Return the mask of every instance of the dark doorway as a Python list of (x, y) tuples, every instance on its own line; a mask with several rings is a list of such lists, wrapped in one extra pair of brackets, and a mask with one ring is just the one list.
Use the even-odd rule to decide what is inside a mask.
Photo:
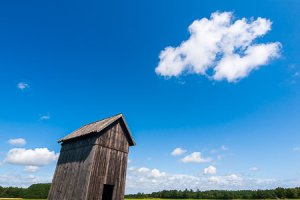
[(113, 193), (114, 185), (112, 185), (104, 184), (102, 198), (102, 200), (113, 200), (112, 195), (113, 197)]

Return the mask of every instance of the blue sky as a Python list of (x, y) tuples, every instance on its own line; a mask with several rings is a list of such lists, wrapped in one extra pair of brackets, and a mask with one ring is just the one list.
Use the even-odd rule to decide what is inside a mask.
[[(51, 180), (60, 146), (56, 141), (82, 125), (120, 112), (124, 114), (137, 144), (131, 149), (126, 192), (149, 192), (163, 189), (184, 188), (217, 189), (247, 189), (300, 186), (300, 150), (300, 99), (299, 34), (299, 4), (297, 0), (243, 1), (125, 1), (43, 1), (2, 1), (0, 8), (0, 88), (1, 92), (0, 109), (0, 185), (26, 186), (36, 182), (47, 182)], [(267, 50), (263, 64), (257, 64), (261, 54), (257, 58), (238, 61), (236, 66), (252, 67), (256, 68), (241, 74), (230, 75), (227, 69), (233, 70), (235, 66), (222, 67), (222, 58), (232, 58), (232, 52), (228, 53), (226, 49), (231, 42), (229, 33), (222, 33), (225, 39), (218, 46), (217, 58), (208, 65), (199, 65), (212, 49), (195, 42), (195, 48), (186, 49), (180, 45), (190, 40), (189, 25), (204, 18), (213, 21), (211, 15), (217, 12), (221, 15), (227, 12), (232, 24), (245, 17), (248, 25), (259, 18), (269, 20), (270, 29), (260, 36), (250, 39), (251, 44), (236, 49), (236, 55), (244, 56), (253, 44), (275, 44)], [(177, 55), (185, 64), (180, 64), (181, 71), (175, 72), (176, 64), (174, 60), (164, 65), (165, 60), (159, 57), (167, 46), (177, 50)], [(17, 160), (21, 157), (10, 157), (24, 153), (48, 158), (41, 163), (36, 160)], [(171, 152), (176, 148), (181, 148), (181, 155), (172, 156)], [(192, 52), (198, 52), (198, 47), (205, 52), (191, 59)], [(215, 37), (208, 31), (206, 42)], [(207, 66), (211, 67), (204, 73), (197, 72)], [(22, 137), (27, 142), (21, 141), (8, 141)], [(189, 163), (182, 161), (194, 155)], [(198, 26), (196, 36), (204, 27)]]

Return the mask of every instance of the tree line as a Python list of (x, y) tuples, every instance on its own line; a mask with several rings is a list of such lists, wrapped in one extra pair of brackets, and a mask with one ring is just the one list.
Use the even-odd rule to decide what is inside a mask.
[(38, 199), (46, 199), (48, 195), (51, 185), (50, 183), (46, 184), (34, 184), (27, 188), (9, 187), (1, 187), (0, 185), (0, 198), (19, 198)]
[[(300, 187), (294, 188), (282, 188), (278, 188), (269, 190), (241, 190), (237, 191), (219, 190), (202, 191), (198, 190), (195, 191), (191, 190), (164, 190), (159, 192), (155, 192), (148, 194), (141, 193), (125, 195), (125, 198), (134, 198), (138, 199), (149, 198), (158, 198), (181, 199), (300, 199)], [(50, 182), (47, 184), (34, 184), (27, 188), (9, 187), (0, 187), (0, 198), (18, 198), (41, 199), (46, 199), (51, 186)]]
[(135, 198), (139, 199), (148, 198), (158, 198), (181, 199), (286, 199), (284, 198), (293, 199), (300, 199), (300, 187), (296, 188), (282, 188), (278, 188), (269, 190), (241, 190), (237, 191), (219, 190), (202, 191), (198, 190), (195, 191), (191, 190), (164, 190), (159, 192), (155, 192), (148, 194), (141, 193), (125, 195), (126, 198)]

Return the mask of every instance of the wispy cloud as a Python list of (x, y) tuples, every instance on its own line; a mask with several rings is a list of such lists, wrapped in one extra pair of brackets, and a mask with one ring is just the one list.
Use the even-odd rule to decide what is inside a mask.
[(262, 66), (267, 64), (270, 60), (279, 57), (281, 45), (279, 42), (255, 44), (255, 39), (263, 36), (270, 31), (272, 22), (268, 19), (258, 17), (256, 20), (243, 18), (234, 21), (234, 17), (232, 12), (214, 12), (209, 19), (203, 18), (195, 21), (189, 26), (190, 38), (176, 47), (166, 47), (159, 55), (160, 60), (158, 65), (155, 70), (158, 75), (169, 77), (173, 76), (177, 77), (185, 73), (204, 75), (210, 79), (219, 81), (224, 79), (231, 83), (239, 80), (248, 76), (251, 71), (258, 69)]
[(48, 114), (46, 115), (42, 115), (40, 116), (40, 120), (49, 120), (50, 119), (50, 115)]
[(24, 82), (21, 82), (17, 84), (17, 88), (21, 90), (24, 90), (30, 88), (30, 85), (28, 83)]
[(24, 146), (26, 144), (26, 140), (22, 138), (16, 138), (14, 139), (10, 139), (9, 138), (8, 143), (15, 146)]
[(250, 167), (249, 170), (252, 171), (257, 171), (259, 169), (257, 167), (253, 166), (254, 167)]
[(293, 150), (293, 151), (298, 152), (300, 152), (300, 146), (296, 146), (298, 147), (294, 147)]
[(39, 166), (25, 166), (24, 171), (29, 173), (33, 173), (37, 172), (40, 168)]
[(210, 150), (210, 153), (214, 154), (219, 152), (222, 151), (228, 151), (229, 149), (227, 146), (223, 145), (219, 148), (218, 148)]

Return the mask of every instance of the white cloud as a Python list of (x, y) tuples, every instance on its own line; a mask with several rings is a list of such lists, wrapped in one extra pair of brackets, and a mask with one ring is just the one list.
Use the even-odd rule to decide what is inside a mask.
[(46, 175), (40, 176), (29, 175), (13, 174), (0, 174), (0, 185), (6, 187), (12, 186), (17, 187), (27, 187), (33, 184), (40, 183), (50, 183), (52, 180), (52, 176), (44, 176)]
[(9, 144), (17, 146), (24, 146), (26, 144), (26, 140), (22, 138), (17, 138), (15, 139), (9, 139), (8, 142)]
[(211, 165), (206, 168), (204, 168), (203, 173), (206, 174), (216, 174), (217, 170), (216, 167), (215, 167)]
[(242, 183), (243, 179), (239, 176), (235, 174), (231, 174), (233, 175), (223, 176), (214, 176), (209, 178), (209, 181), (215, 184), (224, 185), (231, 185), (229, 184), (238, 185), (242, 185)]
[(259, 169), (256, 167), (250, 167), (249, 170), (252, 171), (257, 171)]
[(149, 176), (152, 177), (157, 178), (161, 177), (165, 177), (166, 175), (166, 173), (165, 172), (161, 172), (157, 169), (153, 169), (152, 171), (151, 169), (151, 172)]
[(201, 154), (201, 152), (194, 152), (186, 156), (182, 159), (180, 160), (184, 163), (191, 163), (189, 162), (201, 163), (210, 162), (211, 160), (211, 158), (203, 158)]
[(144, 167), (140, 168), (132, 167), (128, 169), (126, 183), (126, 194), (133, 193), (141, 192), (148, 193), (156, 191), (177, 189), (178, 190), (190, 189), (197, 190), (195, 189), (204, 190), (231, 190), (254, 189), (266, 189), (275, 188), (281, 186), (285, 186), (294, 187), (300, 185), (300, 180), (286, 180), (266, 179), (243, 177), (237, 174), (232, 174), (219, 176), (199, 175), (177, 174), (173, 174), (161, 171), (157, 169), (152, 169)]
[(222, 145), (221, 148), (221, 150), (225, 151), (228, 150), (228, 147), (224, 145)]
[(58, 156), (54, 151), (50, 151), (46, 148), (27, 149), (23, 148), (16, 148), (12, 149), (8, 152), (6, 157), (5, 160), (6, 163), (18, 165), (33, 166), (42, 166), (50, 164), (52, 162), (57, 160)]
[(138, 169), (138, 172), (142, 172), (141, 173), (150, 171), (150, 169), (148, 168), (142, 167)]
[(40, 118), (40, 120), (49, 120), (50, 119), (50, 115), (42, 115)]
[(261, 37), (271, 30), (271, 26), (272, 22), (268, 19), (258, 17), (256, 20), (243, 18), (234, 21), (233, 13), (229, 12), (222, 13), (216, 12), (212, 14), (210, 19), (204, 18), (194, 21), (189, 27), (189, 31), (191, 35), (189, 39), (182, 42), (180, 46), (176, 47), (167, 47), (159, 54), (160, 61), (155, 70), (158, 75), (169, 77), (174, 76), (179, 76), (186, 72), (202, 75), (214, 80), (221, 80), (225, 79), (229, 82), (234, 82), (248, 76), (250, 72), (268, 63), (271, 59), (279, 57), (281, 45), (280, 42), (255, 44), (255, 39)]
[(21, 90), (24, 90), (31, 87), (30, 86), (29, 84), (24, 82), (21, 82), (17, 84), (17, 88)]
[(33, 173), (38, 171), (40, 167), (36, 166), (25, 166), (24, 171), (29, 173)]
[(175, 148), (171, 153), (172, 156), (178, 156), (183, 154), (187, 152), (187, 151), (181, 148)]

